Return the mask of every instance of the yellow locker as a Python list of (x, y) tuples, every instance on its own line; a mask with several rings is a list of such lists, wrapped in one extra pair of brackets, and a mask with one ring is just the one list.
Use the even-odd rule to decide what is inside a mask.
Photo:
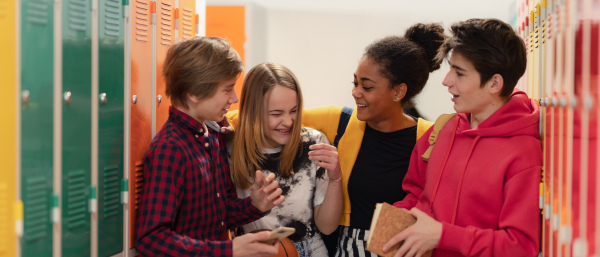
[(2, 176), (0, 178), (0, 256), (16, 256), (16, 243), (15, 220), (16, 197), (17, 149), (17, 108), (16, 49), (16, 0), (0, 0), (0, 31), (3, 36), (3, 40), (0, 40), (0, 76), (3, 80), (2, 92), (6, 95), (0, 103), (0, 119), (4, 123), (0, 128), (0, 162), (3, 166)]

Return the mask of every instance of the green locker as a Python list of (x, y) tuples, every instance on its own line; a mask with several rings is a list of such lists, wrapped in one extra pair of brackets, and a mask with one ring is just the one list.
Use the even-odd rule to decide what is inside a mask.
[(63, 257), (72, 256), (90, 256), (91, 246), (91, 218), (88, 206), (89, 202), (89, 190), (91, 182), (91, 55), (91, 0), (63, 0), (62, 5), (62, 88), (63, 95), (62, 108), (62, 159), (61, 200), (61, 231), (61, 253)]
[(23, 201), (24, 215), (24, 233), (21, 242), (21, 256), (52, 256), (53, 239), (51, 216), (51, 206), (53, 190), (53, 55), (54, 12), (52, 0), (21, 0), (21, 7), (21, 96), (21, 197)]
[(99, 139), (98, 162), (98, 257), (110, 256), (119, 253), (123, 250), (123, 208), (121, 201), (120, 185), (123, 175), (124, 155), (123, 151), (124, 143), (124, 31), (123, 6), (120, 0), (101, 0), (99, 4), (99, 23), (99, 67), (99, 109), (98, 122), (99, 130), (98, 135)]

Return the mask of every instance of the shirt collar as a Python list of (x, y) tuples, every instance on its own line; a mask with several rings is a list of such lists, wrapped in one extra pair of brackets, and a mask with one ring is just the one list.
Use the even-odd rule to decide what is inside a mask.
[(193, 131), (202, 133), (203, 135), (206, 131), (206, 125), (205, 127), (203, 123), (201, 123), (187, 114), (170, 105), (169, 110), (169, 117), (177, 121), (182, 124), (189, 129)]

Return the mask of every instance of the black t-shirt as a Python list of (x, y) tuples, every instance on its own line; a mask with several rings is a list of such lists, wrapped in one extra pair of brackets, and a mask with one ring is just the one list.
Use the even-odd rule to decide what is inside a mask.
[(372, 128), (367, 125), (365, 131), (360, 150), (348, 182), (348, 190), (351, 206), (350, 223), (350, 227), (369, 230), (376, 203), (386, 202), (392, 204), (403, 199), (407, 195), (402, 189), (402, 183), (407, 171), (412, 151), (416, 143), (416, 135), (417, 127), (413, 126), (404, 129), (389, 133), (381, 132)]

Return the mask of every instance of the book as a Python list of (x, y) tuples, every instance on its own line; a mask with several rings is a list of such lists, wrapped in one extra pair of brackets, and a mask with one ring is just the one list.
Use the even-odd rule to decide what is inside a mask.
[[(385, 244), (393, 237), (415, 223), (417, 218), (406, 212), (387, 203), (378, 203), (376, 206), (372, 221), (368, 238), (366, 250), (367, 250), (383, 257), (390, 257), (394, 255), (403, 243), (397, 244), (388, 250), (385, 254), (382, 249)], [(429, 251), (422, 256), (431, 256), (432, 251)]]

